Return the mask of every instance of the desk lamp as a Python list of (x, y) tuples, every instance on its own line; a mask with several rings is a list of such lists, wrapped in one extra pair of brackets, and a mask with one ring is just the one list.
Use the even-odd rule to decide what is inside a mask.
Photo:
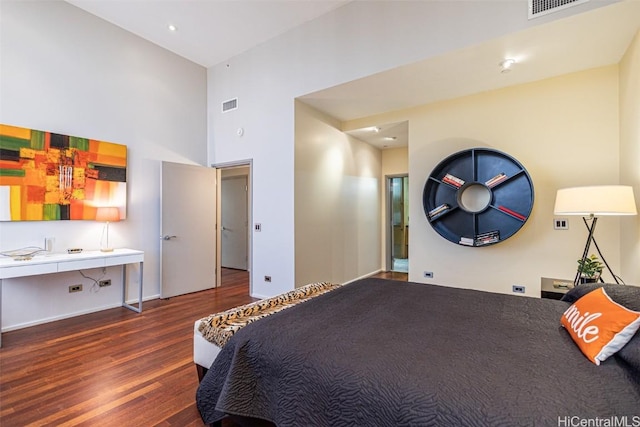
[(106, 232), (106, 244), (103, 246), (101, 237), (101, 246), (100, 250), (103, 252), (111, 252), (114, 250), (109, 245), (109, 222), (116, 222), (120, 220), (120, 215), (118, 207), (98, 207), (96, 213), (96, 221), (104, 221), (105, 225), (103, 231), (103, 238)]

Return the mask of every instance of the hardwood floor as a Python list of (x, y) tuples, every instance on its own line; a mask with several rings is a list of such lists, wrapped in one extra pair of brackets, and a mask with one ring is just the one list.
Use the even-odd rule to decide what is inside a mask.
[(392, 271), (388, 271), (386, 272), (382, 272), (377, 274), (371, 277), (378, 278), (394, 280), (403, 281), (408, 281), (408, 273), (396, 272)]
[(0, 353), (0, 423), (3, 427), (24, 426), (181, 426), (204, 426), (194, 404), (197, 376), (192, 360), (193, 321), (209, 314), (253, 301), (248, 292), (248, 273), (231, 269), (223, 273), (222, 287), (169, 299), (145, 302), (141, 315), (121, 307), (37, 326), (4, 333)]
[[(123, 308), (117, 308), (5, 333), (0, 351), (0, 424), (4, 427), (43, 426), (204, 426), (194, 403), (198, 377), (192, 361), (192, 338), (194, 321), (209, 314), (253, 301), (248, 291), (248, 274), (243, 271), (223, 269), (222, 284), (219, 288), (167, 299), (144, 302), (141, 315)], [(406, 273), (380, 273), (377, 277), (406, 280)], [(225, 421), (222, 426), (233, 427), (233, 423)]]

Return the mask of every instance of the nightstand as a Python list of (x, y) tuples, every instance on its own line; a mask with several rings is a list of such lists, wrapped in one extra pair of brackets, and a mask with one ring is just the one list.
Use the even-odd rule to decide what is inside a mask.
[(541, 280), (541, 297), (544, 298), (560, 300), (566, 292), (573, 288), (573, 281), (565, 279), (559, 279), (547, 278), (543, 277)]

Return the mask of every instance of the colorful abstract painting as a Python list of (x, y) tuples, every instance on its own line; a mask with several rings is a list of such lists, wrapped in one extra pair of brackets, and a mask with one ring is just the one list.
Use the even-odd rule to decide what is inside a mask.
[(84, 220), (95, 220), (97, 208), (105, 206), (118, 207), (121, 219), (125, 219), (126, 207), (127, 146), (119, 144), (0, 124), (0, 221)]

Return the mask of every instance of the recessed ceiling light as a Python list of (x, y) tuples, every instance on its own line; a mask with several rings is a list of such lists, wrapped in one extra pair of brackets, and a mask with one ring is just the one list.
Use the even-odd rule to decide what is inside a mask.
[(173, 32), (177, 31), (177, 27), (175, 25), (171, 24), (169, 24), (168, 27), (169, 30)]
[(516, 59), (512, 59), (508, 58), (510, 59), (505, 59), (498, 64), (501, 68), (501, 73), (506, 73), (510, 71), (512, 66), (516, 63)]
[(387, 136), (389, 137), (384, 137), (385, 140), (389, 141), (393, 141), (397, 139), (398, 138), (391, 136)]

